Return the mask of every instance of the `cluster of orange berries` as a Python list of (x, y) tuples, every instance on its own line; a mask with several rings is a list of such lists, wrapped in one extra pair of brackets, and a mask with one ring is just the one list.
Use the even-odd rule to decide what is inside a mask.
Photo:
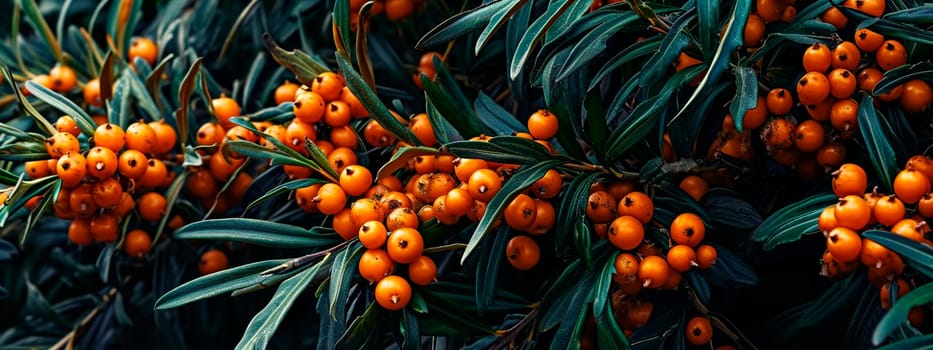
[[(875, 190), (867, 192), (867, 175), (863, 168), (853, 163), (845, 163), (832, 173), (833, 192), (839, 197), (839, 202), (822, 210), (818, 220), (818, 227), (826, 237), (826, 250), (822, 258), (822, 273), (832, 279), (846, 277), (862, 265), (866, 267), (869, 281), (880, 289), (881, 304), (886, 310), (890, 305), (890, 282), (895, 280), (899, 287), (898, 292), (901, 296), (910, 289), (909, 284), (902, 277), (905, 266), (899, 255), (871, 239), (861, 237), (860, 232), (870, 229), (884, 230), (920, 243), (931, 244), (926, 235), (931, 231), (926, 221), (933, 216), (933, 196), (930, 192), (933, 175), (933, 160), (921, 155), (911, 158), (903, 169), (896, 176), (893, 183), (894, 194), (886, 195)], [(911, 322), (917, 325), (923, 322), (923, 312), (918, 309), (911, 312)]]

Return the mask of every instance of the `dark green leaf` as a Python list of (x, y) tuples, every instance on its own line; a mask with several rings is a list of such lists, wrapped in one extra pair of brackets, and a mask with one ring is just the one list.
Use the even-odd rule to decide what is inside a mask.
[(26, 98), (15, 84), (15, 80), (12, 75), (8, 67), (4, 65), (0, 65), (0, 71), (2, 71), (5, 81), (9, 83), (20, 104), (26, 112), (28, 114), (34, 119), (44, 134), (49, 135), (55, 134), (57, 131), (55, 127), (43, 116), (38, 112)]
[(338, 53), (336, 56), (338, 65), (340, 70), (344, 75), (348, 89), (357, 97), (369, 113), (371, 117), (378, 121), (385, 129), (397, 139), (416, 146), (421, 146), (420, 141), (400, 122), (393, 116), (373, 91), (353, 68), (346, 58)]
[(92, 136), (97, 126), (91, 117), (72, 101), (61, 95), (45, 87), (30, 80), (25, 82), (26, 88), (37, 98), (65, 114), (73, 117), (77, 125), (85, 135)]
[(476, 8), (456, 14), (448, 18), (427, 32), (414, 47), (421, 49), (438, 46), (446, 43), (461, 36), (474, 32), (487, 25), (492, 17), (510, 4), (510, 1), (500, 0), (496, 0), (482, 5)]
[(693, 9), (679, 16), (671, 27), (669, 34), (664, 36), (662, 40), (658, 51), (648, 59), (647, 59), (642, 67), (643, 72), (640, 77), (639, 87), (644, 88), (650, 85), (657, 84), (666, 73), (670, 71), (677, 60), (679, 56), (690, 43), (689, 39), (684, 31), (686, 27), (696, 15)]
[(436, 149), (429, 147), (403, 147), (393, 154), (392, 158), (383, 165), (379, 170), (376, 177), (377, 179), (381, 179), (396, 172), (396, 171), (405, 167), (408, 162), (418, 156), (431, 155), (439, 154)]
[(195, 88), (195, 83), (197, 79), (197, 74), (200, 70), (202, 57), (194, 61), (184, 77), (178, 91), (179, 108), (175, 112), (179, 135), (179, 141), (183, 149), (187, 143), (189, 127), (188, 124), (188, 112), (190, 107), (189, 100)]
[(927, 81), (933, 81), (933, 63), (927, 62), (919, 62), (909, 65), (904, 65), (897, 67), (885, 72), (882, 79), (878, 81), (870, 93), (875, 96), (885, 93), (907, 81), (915, 79), (919, 79)]
[(576, 43), (570, 51), (571, 60), (563, 68), (557, 78), (558, 81), (566, 78), (579, 69), (591, 63), (594, 58), (606, 52), (606, 44), (609, 39), (617, 35), (620, 30), (627, 29), (634, 23), (641, 19), (633, 12), (623, 12), (614, 15), (585, 35)]
[(224, 270), (197, 278), (173, 289), (159, 298), (154, 305), (157, 310), (172, 309), (193, 302), (222, 294), (259, 283), (264, 277), (260, 276), (261, 272), (284, 263), (286, 259), (261, 261)]
[(882, 318), (879, 322), (872, 336), (872, 343), (876, 346), (881, 345), (889, 336), (893, 332), (907, 323), (907, 317), (911, 309), (916, 306), (926, 305), (933, 302), (933, 283), (927, 283), (909, 292), (905, 295), (897, 302), (893, 304), (891, 308)]
[(756, 228), (763, 220), (761, 216), (750, 203), (740, 197), (733, 191), (720, 188), (713, 188), (703, 196), (702, 201), (703, 206), (713, 224), (725, 228), (737, 230), (750, 230)]
[(708, 59), (712, 57), (714, 53), (713, 48), (715, 47), (714, 43), (716, 39), (715, 35), (719, 32), (720, 28), (718, 28), (719, 22), (718, 18), (719, 16), (720, 1), (716, 0), (697, 0), (696, 3), (698, 17), (699, 31), (699, 45), (703, 52), (704, 59)]
[(825, 194), (817, 194), (787, 206), (772, 214), (760, 224), (758, 228), (753, 231), (751, 236), (752, 240), (764, 243), (764, 249), (769, 250), (782, 244), (798, 240), (804, 233), (817, 231), (817, 220), (821, 212), (827, 207), (834, 204), (839, 198), (830, 192)]
[(44, 18), (40, 9), (35, 0), (16, 0), (16, 4), (23, 12), (29, 20), (29, 22), (36, 31), (41, 34), (46, 44), (59, 62), (63, 62), (64, 60), (61, 47), (53, 32)]
[(148, 93), (144, 84), (138, 75), (131, 69), (125, 69), (119, 79), (123, 83), (120, 85), (126, 85), (130, 88), (129, 90), (137, 102), (137, 106), (147, 113), (151, 120), (158, 120), (162, 119), (161, 114), (152, 96)]
[(593, 172), (574, 177), (564, 191), (565, 195), (561, 196), (560, 205), (557, 207), (558, 213), (557, 221), (554, 230), (556, 235), (555, 240), (556, 255), (563, 255), (563, 249), (569, 245), (568, 240), (575, 231), (575, 219), (585, 214), (585, 205), (590, 187), (600, 174)]
[[(477, 120), (476, 113), (471, 107), (473, 106), (466, 97), (454, 78), (439, 57), (435, 56), (433, 59), (433, 64), (435, 68), (437, 85), (436, 87), (425, 82), (426, 78), (422, 77), (423, 84), (425, 88), (425, 92), (428, 96), (433, 97), (431, 101), (440, 102), (447, 102), (442, 105), (436, 105), (443, 116), (465, 137), (473, 137), (482, 134), (484, 131), (481, 124)], [(447, 110), (441, 107), (447, 107), (447, 104), (455, 110)]]
[(611, 307), (606, 305), (611, 305), (610, 298), (610, 288), (613, 283), (613, 275), (617, 273), (615, 266), (616, 257), (619, 255), (619, 250), (614, 250), (605, 261), (603, 266), (596, 280), (596, 285), (594, 290), (593, 313), (598, 320), (603, 314), (603, 312), (609, 312), (611, 315)]
[[(160, 220), (154, 235), (153, 241), (158, 243), (169, 220), (174, 217), (173, 212), (174, 207), (177, 203), (182, 189), (185, 186), (188, 173), (184, 172), (178, 174), (169, 186), (165, 193), (166, 204), (165, 213)], [(235, 179), (235, 176), (230, 178), (230, 182)]]
[(332, 232), (320, 232), (316, 230), (309, 230), (296, 226), (258, 219), (240, 218), (226, 218), (193, 222), (181, 228), (175, 233), (175, 237), (182, 239), (227, 240), (248, 243), (263, 246), (278, 248), (317, 248), (335, 245), (342, 240), (339, 236)]
[(402, 310), (401, 322), (399, 323), (402, 340), (401, 349), (412, 350), (416, 350), (420, 349), (421, 341), (421, 334), (418, 317), (416, 316), (414, 312), (407, 308)]
[(857, 27), (859, 29), (867, 27), (876, 32), (883, 34), (886, 39), (899, 39), (904, 43), (908, 42), (926, 45), (933, 45), (933, 34), (929, 30), (925, 30), (909, 24), (885, 19), (871, 18), (862, 13), (842, 6), (840, 9), (861, 21)]
[(887, 13), (882, 17), (893, 22), (913, 24), (933, 24), (933, 5), (929, 4), (923, 4), (923, 5), (902, 10)]
[(887, 137), (893, 134), (890, 127), (873, 105), (873, 98), (865, 93), (860, 100), (857, 118), (860, 133), (865, 143), (865, 146), (875, 172), (879, 179), (882, 191), (890, 193), (892, 189), (892, 180), (898, 170), (897, 166), (898, 162), (897, 157)]
[(488, 18), (488, 23), (481, 34), (478, 37), (474, 49), (474, 55), (480, 55), (480, 51), (499, 29), (523, 6), (527, 3), (527, 0), (503, 0), (499, 6), (497, 3), (497, 11)]
[(515, 50), (516, 55), (510, 63), (509, 76), (514, 81), (522, 71), (528, 58), (532, 54), (534, 46), (540, 41), (545, 33), (554, 23), (575, 1), (567, 0), (550, 2), (546, 12), (529, 25), (528, 29), (524, 34)]
[(485, 312), (489, 306), (493, 303), (501, 264), (504, 259), (506, 246), (510, 238), (509, 229), (508, 225), (500, 225), (494, 240), (487, 240), (483, 243), (484, 247), (480, 250), (476, 267), (475, 300), (476, 308), (481, 312)]
[(743, 122), (745, 114), (748, 110), (756, 107), (758, 102), (758, 82), (755, 70), (751, 67), (736, 67), (736, 94), (730, 103), (729, 111), (733, 118), (736, 130), (741, 133), (743, 130)]
[[(432, 101), (428, 98), (425, 102), (425, 109), (431, 125), (433, 129), (435, 137), (438, 143), (445, 144), (453, 141), (464, 140), (460, 133), (438, 110)], [(427, 77), (422, 74), (420, 77), (423, 81), (427, 81)]]
[(266, 306), (255, 315), (247, 327), (235, 349), (260, 349), (265, 348), (281, 322), (284, 318), (293, 303), (321, 270), (322, 262), (304, 270), (282, 282), (270, 301)]
[(480, 91), (472, 107), (476, 110), (477, 117), (482, 124), (496, 135), (509, 135), (526, 130), (526, 126), (521, 124), (517, 119), (488, 96)]
[(576, 249), (577, 253), (584, 262), (587, 269), (591, 269), (593, 264), (592, 249), (592, 233), (590, 232), (589, 221), (583, 215), (576, 217), (574, 228), (574, 246)]
[(356, 240), (335, 255), (333, 264), (330, 271), (330, 282), (328, 286), (328, 293), (330, 302), (328, 313), (331, 320), (335, 320), (343, 324), (346, 319), (346, 305), (348, 301), (349, 290), (351, 286), (351, 279), (353, 275), (357, 273), (357, 267), (360, 255), (366, 248)]
[(906, 264), (929, 278), (933, 278), (933, 249), (929, 246), (889, 232), (874, 230), (868, 230), (863, 233), (863, 237), (868, 238), (886, 247), (900, 256)]
[(498, 219), (508, 204), (523, 190), (539, 179), (550, 169), (559, 164), (559, 161), (545, 161), (522, 168), (512, 176), (509, 180), (505, 182), (501, 188), (488, 203), (485, 213), (479, 222), (465, 249), (460, 261), (462, 265), (472, 252), (489, 231), (494, 221)]
[(336, 347), (350, 349), (361, 349), (365, 348), (373, 342), (381, 341), (376, 333), (378, 327), (380, 306), (373, 300), (361, 315), (355, 317), (345, 333), (337, 340)]
[(328, 183), (325, 180), (310, 178), (298, 179), (287, 182), (277, 186), (267, 192), (247, 205), (246, 210), (252, 209), (263, 202), (267, 200), (285, 193), (316, 184)]
[(271, 150), (261, 145), (252, 142), (240, 140), (227, 140), (222, 147), (241, 155), (248, 157), (260, 159), (269, 159), (275, 164), (292, 165), (310, 167), (314, 166), (310, 162), (302, 158), (295, 158), (279, 149)]
[(543, 146), (534, 142), (534, 141), (512, 136), (498, 136), (485, 141), (457, 141), (449, 143), (443, 146), (442, 150), (449, 152), (460, 158), (476, 158), (496, 162), (525, 165), (538, 163), (538, 162), (554, 158)]
[[(590, 84), (587, 90), (592, 90), (601, 81), (613, 72), (627, 63), (635, 59), (652, 53), (657, 51), (661, 44), (661, 36), (653, 36), (635, 43), (618, 52), (616, 55), (607, 61), (608, 63), (602, 66), (592, 79)], [(638, 76), (632, 76), (629, 81), (639, 81)]]
[(263, 41), (266, 48), (270, 53), (276, 62), (295, 74), (297, 80), (303, 84), (311, 86), (315, 77), (322, 73), (330, 71), (328, 67), (317, 59), (297, 49), (291, 51), (287, 51), (277, 45), (269, 33), (263, 34)]

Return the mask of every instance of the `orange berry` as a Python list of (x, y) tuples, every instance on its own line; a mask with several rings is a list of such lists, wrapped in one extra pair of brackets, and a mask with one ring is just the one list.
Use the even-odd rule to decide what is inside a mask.
[(217, 272), (228, 268), (229, 265), (227, 256), (223, 251), (216, 249), (211, 249), (201, 255), (199, 263), (199, 271), (201, 275), (205, 275)]
[(426, 286), (436, 281), (437, 273), (437, 267), (433, 260), (430, 257), (422, 255), (408, 266), (408, 275), (410, 280), (414, 283), (419, 285)]
[(212, 99), (211, 103), (213, 108), (214, 114), (219, 124), (225, 129), (231, 128), (236, 125), (229, 121), (230, 118), (241, 115), (241, 108), (235, 100), (222, 94), (220, 97)]
[(685, 327), (686, 339), (688, 343), (697, 346), (701, 346), (709, 343), (713, 335), (713, 330), (712, 325), (708, 317), (700, 316), (695, 316), (688, 321)]
[(136, 57), (143, 58), (150, 66), (155, 64), (155, 62), (158, 56), (158, 48), (155, 42), (148, 38), (144, 37), (136, 37), (132, 38), (130, 47), (128, 51), (128, 62), (132, 65)]
[(834, 259), (841, 263), (846, 263), (858, 259), (861, 248), (862, 242), (859, 234), (855, 231), (846, 227), (837, 227), (830, 231), (827, 235), (826, 245), (828, 250), (832, 255)]
[(653, 255), (643, 257), (638, 268), (638, 278), (643, 281), (643, 287), (656, 289), (660, 288), (666, 284), (671, 274), (670, 267), (665, 259), (659, 256)]
[(157, 143), (155, 131), (147, 124), (141, 120), (129, 125), (126, 130), (125, 140), (127, 148), (140, 151), (145, 154), (153, 153), (152, 152)]
[(670, 231), (671, 239), (678, 244), (684, 244), (694, 248), (702, 241), (705, 236), (705, 224), (699, 216), (693, 213), (681, 213), (672, 221)]
[(557, 134), (559, 124), (557, 117), (548, 110), (540, 109), (530, 116), (527, 122), (527, 126), (530, 134), (536, 139), (549, 139), (553, 137)]
[(900, 171), (895, 178), (893, 182), (893, 188), (896, 195), (906, 204), (912, 205), (916, 203), (927, 193), (931, 191), (931, 186), (929, 178), (922, 173), (909, 167)]
[(59, 158), (56, 167), (56, 173), (62, 181), (62, 186), (69, 188), (74, 187), (81, 183), (87, 173), (87, 162), (84, 156), (76, 152), (68, 152)]
[(130, 256), (136, 258), (140, 258), (146, 255), (150, 249), (152, 244), (150, 236), (144, 230), (136, 229), (127, 233), (126, 237), (124, 239), (124, 251)]
[(852, 163), (847, 163), (840, 166), (840, 168), (832, 173), (832, 188), (837, 197), (841, 198), (850, 195), (860, 195), (866, 191), (867, 183), (867, 175), (864, 169), (859, 165)]
[(410, 284), (403, 278), (395, 275), (391, 275), (385, 277), (378, 282), (375, 288), (375, 299), (379, 305), (388, 310), (401, 310), (409, 303), (412, 293)]
[(166, 213), (167, 205), (167, 200), (163, 195), (157, 192), (148, 192), (139, 197), (137, 204), (137, 208), (140, 214), (140, 217), (148, 221), (157, 221), (162, 219)]
[(523, 235), (519, 235), (510, 239), (507, 244), (506, 251), (506, 256), (510, 264), (517, 270), (524, 271), (530, 270), (536, 266), (540, 260), (541, 253), (540, 248), (536, 241), (528, 236)]
[(90, 228), (90, 220), (85, 218), (75, 218), (70, 224), (68, 230), (68, 238), (72, 243), (83, 246), (91, 244), (94, 240)]
[(702, 269), (710, 269), (717, 259), (718, 255), (718, 252), (715, 247), (707, 244), (700, 244), (696, 249), (696, 261), (698, 266)]
[(644, 239), (644, 228), (643, 223), (633, 216), (620, 216), (613, 220), (608, 228), (607, 235), (611, 243), (616, 247), (623, 250), (631, 250), (636, 248), (641, 244)]
[(358, 269), (362, 277), (371, 283), (378, 282), (387, 276), (391, 275), (394, 271), (395, 263), (391, 259), (386, 251), (382, 249), (370, 248), (362, 254), (358, 264)]
[(387, 245), (387, 250), (390, 256), (394, 261), (405, 264), (412, 263), (422, 254), (424, 247), (424, 242), (422, 236), (417, 230), (412, 228), (402, 227), (391, 232), (388, 238)]
[(832, 52), (827, 46), (817, 42), (807, 48), (803, 55), (803, 66), (806, 72), (819, 72), (821, 73), (827, 71), (831, 65), (832, 61)]

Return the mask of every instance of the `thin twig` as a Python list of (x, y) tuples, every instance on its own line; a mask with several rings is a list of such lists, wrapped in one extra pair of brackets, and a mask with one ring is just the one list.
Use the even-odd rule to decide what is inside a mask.
[(117, 292), (117, 288), (115, 286), (109, 290), (107, 294), (103, 296), (102, 301), (83, 318), (76, 327), (62, 338), (49, 349), (52, 350), (57, 350), (62, 348), (67, 345), (71, 348), (76, 337), (77, 337), (77, 333), (87, 326), (99, 313), (105, 305), (109, 303)]

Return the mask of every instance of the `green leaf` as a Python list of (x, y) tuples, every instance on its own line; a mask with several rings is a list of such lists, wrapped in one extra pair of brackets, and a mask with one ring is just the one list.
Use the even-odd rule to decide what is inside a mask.
[(933, 63), (927, 62), (919, 62), (909, 65), (904, 65), (897, 67), (885, 72), (882, 79), (878, 81), (871, 92), (873, 96), (885, 93), (910, 80), (917, 79), (928, 81), (933, 81)]
[(894, 22), (920, 25), (921, 24), (933, 24), (933, 5), (928, 3), (919, 6), (908, 8), (903, 10), (886, 13), (883, 17), (885, 19)]
[(505, 182), (501, 188), (488, 203), (485, 214), (479, 222), (465, 249), (460, 261), (463, 264), (490, 229), (494, 221), (498, 219), (508, 204), (523, 190), (539, 179), (550, 169), (560, 163), (559, 161), (546, 161), (520, 168), (509, 180)]
[(609, 135), (609, 129), (606, 118), (606, 112), (601, 100), (601, 95), (598, 91), (592, 90), (587, 93), (584, 103), (585, 116), (587, 123), (587, 131), (591, 145), (596, 153), (598, 158), (602, 159), (605, 155), (605, 148)]
[(135, 31), (136, 25), (142, 13), (141, 9), (142, 1), (126, 0), (120, 0), (113, 4), (108, 21), (108, 34), (115, 41), (117, 51), (122, 55), (127, 54), (130, 44), (132, 35)]
[(96, 125), (91, 117), (72, 101), (61, 95), (45, 87), (30, 80), (25, 82), (26, 89), (40, 100), (46, 103), (65, 114), (73, 117), (77, 125), (85, 135), (93, 135), (96, 128)]
[(223, 147), (231, 151), (248, 157), (260, 159), (269, 159), (275, 164), (284, 164), (311, 167), (311, 163), (304, 159), (295, 158), (288, 154), (280, 150), (271, 150), (261, 145), (252, 142), (240, 140), (227, 140)]
[(484, 242), (484, 247), (480, 250), (478, 260), (476, 267), (475, 300), (476, 308), (481, 312), (485, 312), (494, 300), (496, 287), (501, 264), (504, 259), (506, 246), (510, 238), (509, 229), (508, 225), (500, 225), (494, 240)]
[(188, 122), (188, 112), (190, 107), (189, 100), (195, 88), (195, 84), (202, 60), (202, 58), (199, 58), (194, 61), (184, 77), (178, 91), (179, 108), (176, 110), (175, 115), (178, 127), (179, 137), (179, 141), (183, 150), (187, 144), (189, 127)]
[[(597, 336), (597, 348), (604, 349), (614, 349), (625, 350), (632, 349), (628, 339), (619, 325), (611, 311), (611, 303), (607, 303), (603, 302), (603, 311), (593, 311), (596, 316)], [(600, 296), (597, 296), (597, 302)], [(608, 294), (605, 298), (609, 298)], [(596, 303), (594, 300), (594, 307)]]
[(562, 68), (560, 73), (557, 78), (558, 81), (563, 80), (579, 69), (591, 63), (593, 59), (605, 53), (607, 48), (606, 42), (611, 38), (618, 35), (618, 32), (624, 29), (634, 29), (630, 26), (641, 19), (633, 12), (622, 12), (620, 13), (614, 13), (597, 27), (579, 39), (570, 51), (571, 60)]
[(782, 244), (796, 241), (804, 234), (808, 232), (815, 232), (817, 228), (817, 220), (821, 212), (827, 207), (834, 204), (839, 198), (832, 193), (814, 195), (785, 207), (772, 214), (759, 225), (751, 234), (752, 240), (764, 243), (764, 250), (770, 250)]
[(497, 11), (488, 18), (488, 23), (482, 32), (478, 37), (474, 49), (474, 55), (479, 56), (482, 49), (499, 29), (523, 6), (527, 3), (527, 0), (504, 0), (498, 2), (502, 4), (497, 6)]
[(756, 73), (752, 67), (741, 66), (736, 68), (736, 94), (730, 103), (729, 111), (733, 118), (736, 130), (741, 133), (743, 130), (743, 122), (745, 114), (748, 110), (756, 107), (758, 102), (758, 81)]
[[(240, 13), (234, 23), (229, 30), (219, 54), (218, 55), (218, 61), (223, 58), (236, 38), (236, 33), (259, 2), (256, 0), (251, 0)], [(245, 102), (250, 100), (244, 98), (242, 106), (246, 106)], [(247, 86), (244, 91), (250, 91)], [(247, 85), (249, 85), (248, 81)]]
[(603, 315), (603, 312), (609, 312), (611, 315), (610, 298), (610, 288), (613, 283), (613, 275), (617, 272), (615, 268), (615, 261), (620, 251), (614, 250), (605, 261), (600, 273), (597, 277), (596, 284), (594, 291), (593, 312), (594, 316), (598, 319)]
[(9, 83), (20, 104), (26, 112), (29, 115), (34, 119), (44, 134), (49, 135), (57, 133), (57, 129), (43, 116), (36, 110), (15, 84), (15, 80), (12, 75), (8, 67), (0, 64), (0, 71), (2, 71), (5, 81)]
[(763, 219), (756, 209), (747, 201), (743, 199), (734, 191), (723, 188), (712, 188), (702, 199), (703, 206), (714, 226), (732, 230), (751, 230), (757, 228)]
[(436, 55), (433, 59), (433, 64), (435, 68), (437, 84), (435, 84), (424, 76), (421, 77), (423, 84), (426, 96), (429, 97), (441, 113), (458, 131), (462, 135), (467, 138), (478, 136), (484, 132), (482, 126), (478, 121), (471, 104), (443, 62)]
[(716, 40), (715, 35), (720, 31), (718, 27), (719, 23), (718, 18), (720, 6), (720, 1), (716, 0), (697, 0), (696, 5), (698, 17), (699, 32), (699, 45), (703, 52), (704, 59), (710, 59), (714, 53), (712, 49)]
[(856, 19), (861, 21), (856, 29), (868, 28), (885, 36), (885, 39), (899, 39), (904, 43), (915, 43), (925, 45), (933, 45), (933, 34), (928, 30), (921, 29), (906, 23), (898, 22), (886, 19), (871, 18), (862, 13), (845, 7), (839, 8), (845, 13)]
[(279, 260), (265, 260), (231, 268), (207, 275), (202, 276), (179, 286), (161, 296), (155, 303), (155, 309), (160, 310), (175, 308), (189, 303), (208, 298), (260, 283), (265, 278), (259, 273), (283, 263), (287, 260), (281, 259)]
[[(164, 232), (164, 230), (169, 220), (173, 217), (172, 212), (177, 202), (182, 188), (186, 185), (187, 172), (183, 172), (176, 176), (166, 191), (165, 196), (167, 204), (165, 209), (165, 213), (160, 220), (154, 235), (153, 240), (154, 242), (158, 242)], [(236, 177), (233, 177), (229, 180), (231, 181)]]
[(545, 33), (554, 23), (575, 1), (569, 0), (549, 2), (546, 12), (529, 25), (528, 29), (524, 34), (515, 50), (516, 55), (512, 60), (510, 65), (509, 74), (510, 79), (516, 79), (522, 71), (528, 58), (531, 54), (535, 45), (540, 41)]
[(46, 44), (53, 54), (58, 62), (63, 62), (64, 60), (61, 47), (53, 32), (48, 24), (45, 20), (41, 11), (35, 0), (16, 0), (16, 4), (23, 12), (29, 20), (29, 22), (34, 29), (41, 34)]
[(158, 120), (162, 119), (160, 112), (152, 96), (148, 92), (145, 85), (135, 71), (125, 68), (119, 79), (122, 83), (121, 85), (126, 85), (130, 88), (129, 90), (137, 102), (137, 106), (141, 108), (149, 116), (151, 120)]
[(589, 222), (584, 215), (581, 215), (576, 217), (574, 228), (574, 246), (576, 249), (577, 253), (584, 262), (587, 269), (591, 268), (593, 264), (592, 249), (592, 234), (588, 222)]
[(891, 306), (890, 310), (881, 318), (872, 336), (872, 343), (876, 346), (880, 345), (896, 330), (907, 323), (907, 317), (911, 309), (914, 307), (933, 303), (933, 283), (927, 283), (909, 292)]
[(690, 43), (689, 39), (684, 31), (686, 27), (696, 16), (693, 9), (682, 14), (671, 26), (670, 33), (663, 38), (658, 51), (647, 60), (642, 67), (642, 72), (639, 83), (639, 88), (644, 88), (650, 85), (657, 84), (667, 72), (671, 71), (673, 65), (677, 60), (679, 56)]
[(340, 322), (344, 322), (346, 318), (346, 308), (352, 276), (357, 273), (357, 267), (360, 255), (366, 248), (356, 240), (335, 255), (333, 264), (330, 271), (330, 282), (328, 285), (328, 292), (330, 303), (328, 310), (330, 319)]
[(287, 51), (278, 46), (269, 33), (263, 34), (263, 43), (276, 62), (290, 71), (295, 74), (297, 80), (303, 84), (311, 86), (315, 77), (320, 74), (331, 70), (323, 63), (314, 57), (309, 55), (298, 49)]
[(228, 240), (275, 248), (291, 248), (298, 249), (328, 247), (338, 243), (343, 240), (331, 230), (317, 228), (309, 230), (296, 226), (258, 219), (240, 218), (225, 218), (193, 222), (179, 229), (173, 236), (180, 239)]
[[(611, 73), (628, 63), (637, 58), (647, 55), (656, 51), (661, 47), (661, 36), (656, 35), (633, 44), (620, 51), (602, 66), (590, 82), (590, 86), (586, 90), (591, 90), (597, 86), (604, 79)], [(632, 76), (629, 81), (638, 81), (638, 76)]]
[(388, 161), (378, 170), (376, 178), (381, 179), (394, 173), (398, 170), (404, 168), (409, 161), (419, 156), (430, 155), (434, 155), (439, 153), (436, 149), (429, 147), (425, 147), (403, 147), (393, 154), (392, 158)]
[(323, 184), (328, 182), (324, 180), (311, 178), (307, 178), (305, 179), (297, 179), (279, 185), (273, 188), (258, 198), (254, 200), (246, 206), (245, 210), (249, 210), (256, 207), (258, 205), (267, 200), (285, 193), (310, 186), (314, 184)]
[(460, 158), (476, 158), (496, 162), (525, 165), (537, 163), (544, 160), (555, 159), (543, 146), (531, 140), (513, 136), (498, 136), (485, 141), (477, 141), (471, 140), (451, 142), (443, 146), (442, 150), (451, 153)]
[(886, 231), (872, 230), (868, 230), (863, 233), (863, 237), (868, 238), (884, 246), (899, 255), (904, 260), (906, 264), (929, 278), (933, 278), (933, 249), (929, 246)]
[(419, 350), (421, 343), (421, 334), (419, 320), (415, 313), (407, 308), (402, 310), (401, 322), (399, 322), (400, 332), (402, 335), (402, 340), (401, 349), (412, 350)]
[(496, 0), (484, 4), (473, 9), (456, 14), (450, 17), (431, 29), (416, 43), (415, 48), (422, 49), (442, 45), (461, 36), (477, 31), (482, 27), (487, 26), (494, 15), (504, 9), (510, 4), (510, 0)]
[(324, 261), (304, 270), (282, 282), (270, 301), (264, 308), (255, 315), (247, 327), (235, 349), (248, 349), (265, 348), (281, 322), (284, 318), (293, 303), (321, 270)]
[[(242, 109), (249, 109), (251, 105), (256, 105), (261, 107), (262, 103), (259, 98), (251, 99), (253, 91), (257, 89), (256, 85), (260, 78), (263, 68), (266, 66), (265, 61), (265, 54), (262, 52), (258, 52), (255, 57), (245, 78), (245, 82), (242, 91), (241, 97), (238, 104), (244, 108)], [(256, 0), (252, 0), (249, 6), (258, 3)]]
[(343, 73), (346, 80), (346, 86), (360, 101), (369, 113), (371, 117), (375, 119), (392, 135), (397, 139), (416, 146), (421, 146), (420, 141), (400, 122), (390, 113), (386, 106), (382, 103), (374, 92), (353, 68), (346, 58), (338, 53), (336, 57), (339, 69)]
[[(438, 110), (432, 101), (428, 98), (425, 102), (425, 111), (428, 117), (438, 143), (443, 144), (464, 139), (459, 132)], [(422, 74), (420, 77), (423, 81), (427, 81), (429, 82), (426, 76)]]
[(373, 342), (381, 342), (376, 331), (379, 326), (379, 312), (382, 308), (373, 300), (361, 315), (355, 317), (345, 333), (339, 338), (335, 344), (337, 348), (356, 349), (362, 349), (373, 345)]
[[(422, 335), (447, 335), (455, 333), (462, 336), (469, 335), (497, 335), (483, 320), (481, 320), (475, 312), (464, 310), (464, 304), (455, 303), (454, 299), (449, 298), (451, 294), (440, 292), (435, 292), (428, 289), (423, 289), (421, 295), (427, 307), (428, 312), (423, 314), (420, 321)], [(472, 296), (466, 295), (467, 298), (472, 299)]]
[(872, 162), (872, 165), (880, 182), (881, 190), (885, 192), (890, 193), (892, 189), (892, 180), (898, 170), (898, 161), (887, 135), (893, 135), (890, 127), (874, 106), (872, 97), (866, 94), (860, 99), (857, 117), (857, 121), (861, 135), (865, 143), (868, 155)]
[(589, 188), (598, 177), (600, 173), (592, 172), (574, 177), (564, 191), (565, 195), (561, 196), (560, 204), (557, 208), (558, 212), (557, 221), (554, 228), (555, 236), (555, 252), (558, 256), (563, 255), (562, 250), (569, 245), (568, 240), (575, 231), (576, 218), (585, 214), (585, 204), (587, 200)]
[(337, 46), (337, 55), (343, 55), (352, 60), (357, 54), (353, 51), (346, 50), (354, 50), (355, 46), (351, 46), (353, 35), (351, 30), (349, 2), (340, 1), (334, 3), (332, 17), (332, 30), (334, 37), (335, 46)]
[(480, 91), (477, 97), (474, 101), (473, 107), (476, 113), (478, 119), (486, 128), (490, 130), (496, 135), (511, 135), (517, 132), (521, 132), (526, 130), (526, 126), (521, 124), (514, 116), (500, 106), (486, 94)]

